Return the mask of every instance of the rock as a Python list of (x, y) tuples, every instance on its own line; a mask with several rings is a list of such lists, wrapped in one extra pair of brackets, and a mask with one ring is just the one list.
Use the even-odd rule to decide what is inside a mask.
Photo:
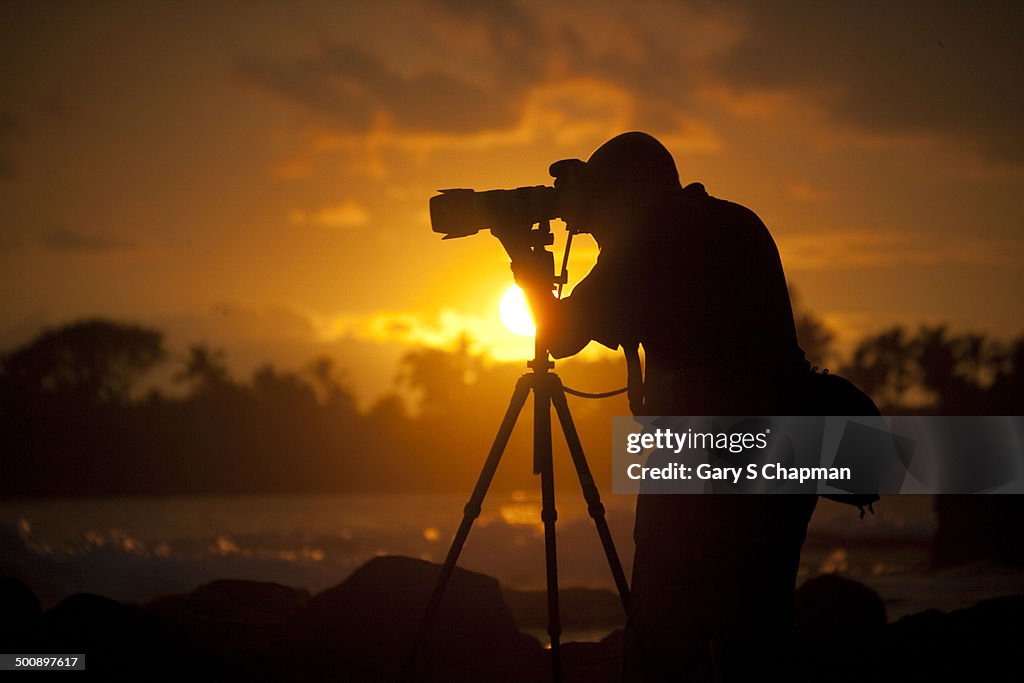
[(846, 637), (855, 637), (859, 634), (876, 632), (884, 627), (887, 622), (885, 605), (880, 596), (870, 588), (856, 581), (832, 574), (827, 574), (807, 580), (796, 592), (795, 607), (795, 622), (798, 630), (821, 634), (840, 634)]
[(831, 574), (808, 579), (797, 591), (795, 603), (794, 676), (797, 680), (820, 680), (824, 672), (828, 672), (834, 681), (851, 681), (872, 680), (871, 675), (876, 666), (876, 656), (887, 620), (885, 606), (880, 596), (868, 587), (858, 582)]
[[(580, 629), (621, 628), (625, 622), (625, 611), (618, 595), (608, 590), (577, 588), (566, 588), (559, 591), (560, 615), (563, 628), (570, 629)], [(505, 588), (502, 593), (511, 610), (516, 622), (520, 628), (544, 628), (547, 624), (547, 591), (525, 591)]]
[[(292, 622), (287, 635), (287, 647), (292, 657), (281, 665), (297, 679), (383, 681), (396, 679), (410, 650), (441, 566), (407, 557), (378, 557), (366, 563), (341, 584), (312, 598)], [(416, 681), (513, 681), (538, 680), (548, 662), (538, 641), (519, 632), (496, 579), (456, 567), (417, 660)]]
[(562, 644), (562, 657), (563, 679), (567, 681), (585, 681), (589, 683), (618, 683), (621, 679), (621, 637), (618, 641), (607, 638), (599, 642), (590, 642), (586, 643), (572, 642)]
[(1021, 625), (1024, 621), (1024, 594), (983, 601), (974, 606), (945, 614), (936, 610), (908, 616), (887, 627), (879, 664), (880, 680), (957, 680), (998, 681), (1021, 680), (1017, 655), (1020, 644)]
[(952, 566), (982, 559), (988, 559), (1024, 567), (1024, 544), (1020, 543), (1024, 528), (1024, 499), (1016, 495), (938, 495), (934, 497), (937, 526), (932, 542), (932, 562), (938, 566)]
[(24, 630), (41, 616), (42, 611), (40, 601), (30, 589), (21, 581), (13, 577), (2, 577), (0, 581), (0, 644), (6, 643), (9, 638)]
[(95, 680), (143, 680), (176, 682), (204, 674), (217, 678), (230, 679), (234, 672), (202, 654), (179, 632), (161, 623), (138, 607), (121, 604), (111, 599), (89, 594), (78, 594), (69, 597), (47, 612), (21, 637), (21, 645), (26, 652), (86, 654), (86, 669)]
[(218, 580), (200, 587), (185, 595), (162, 597), (146, 605), (146, 611), (164, 623), (172, 625), (187, 633), (190, 640), (203, 650), (220, 659), (228, 661), (247, 671), (248, 677), (259, 677), (265, 673), (268, 662), (279, 658), (278, 648), (284, 626), (290, 622), (309, 600), (308, 592), (273, 583), (238, 580)]

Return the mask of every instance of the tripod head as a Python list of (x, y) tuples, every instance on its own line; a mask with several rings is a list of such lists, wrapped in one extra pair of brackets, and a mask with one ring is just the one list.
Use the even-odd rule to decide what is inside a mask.
[(507, 230), (497, 227), (491, 229), (492, 234), (499, 239), (512, 260), (511, 266), (517, 283), (523, 288), (535, 312), (537, 331), (535, 338), (535, 357), (526, 365), (535, 372), (546, 372), (554, 367), (549, 351), (543, 343), (542, 316), (537, 314), (538, 304), (547, 304), (537, 297), (549, 297), (558, 285), (554, 299), (561, 299), (563, 287), (568, 281), (567, 263), (575, 231), (567, 226), (568, 235), (560, 274), (555, 274), (554, 253), (547, 248), (555, 243), (549, 220), (542, 220), (526, 231), (520, 225)]

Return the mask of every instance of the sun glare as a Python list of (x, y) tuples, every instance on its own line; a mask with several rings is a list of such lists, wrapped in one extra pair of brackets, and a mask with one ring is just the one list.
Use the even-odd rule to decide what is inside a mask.
[(499, 304), (499, 311), (502, 322), (513, 333), (522, 336), (535, 336), (536, 328), (523, 291), (516, 285), (512, 285), (503, 295)]

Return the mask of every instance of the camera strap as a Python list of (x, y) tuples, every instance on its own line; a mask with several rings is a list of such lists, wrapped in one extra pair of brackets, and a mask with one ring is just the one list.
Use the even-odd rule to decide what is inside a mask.
[(633, 415), (642, 415), (644, 410), (644, 383), (643, 370), (639, 354), (639, 342), (632, 342), (622, 343), (627, 367), (627, 395), (630, 409)]

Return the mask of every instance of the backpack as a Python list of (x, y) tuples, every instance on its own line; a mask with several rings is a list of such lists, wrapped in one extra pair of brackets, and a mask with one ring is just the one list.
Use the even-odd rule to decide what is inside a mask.
[[(817, 413), (823, 410), (825, 415), (840, 415), (881, 417), (881, 412), (873, 400), (865, 393), (848, 380), (827, 370), (819, 371), (814, 367), (808, 373), (802, 385), (799, 399), (803, 414)], [(872, 505), (881, 498), (878, 494), (855, 493), (857, 494), (821, 494), (823, 498), (854, 506), (860, 509), (860, 517), (864, 516), (865, 508), (874, 513)]]
[[(823, 410), (825, 415), (871, 416), (881, 417), (881, 412), (873, 400), (850, 381), (827, 370), (820, 371), (816, 367), (809, 369), (798, 384), (798, 413), (804, 415), (811, 415)], [(622, 343), (627, 365), (627, 393), (631, 410), (635, 416), (644, 414), (644, 375), (639, 353), (639, 342)], [(873, 504), (881, 499), (878, 494), (820, 494), (823, 498), (858, 507), (862, 519), (866, 509), (874, 513)]]

